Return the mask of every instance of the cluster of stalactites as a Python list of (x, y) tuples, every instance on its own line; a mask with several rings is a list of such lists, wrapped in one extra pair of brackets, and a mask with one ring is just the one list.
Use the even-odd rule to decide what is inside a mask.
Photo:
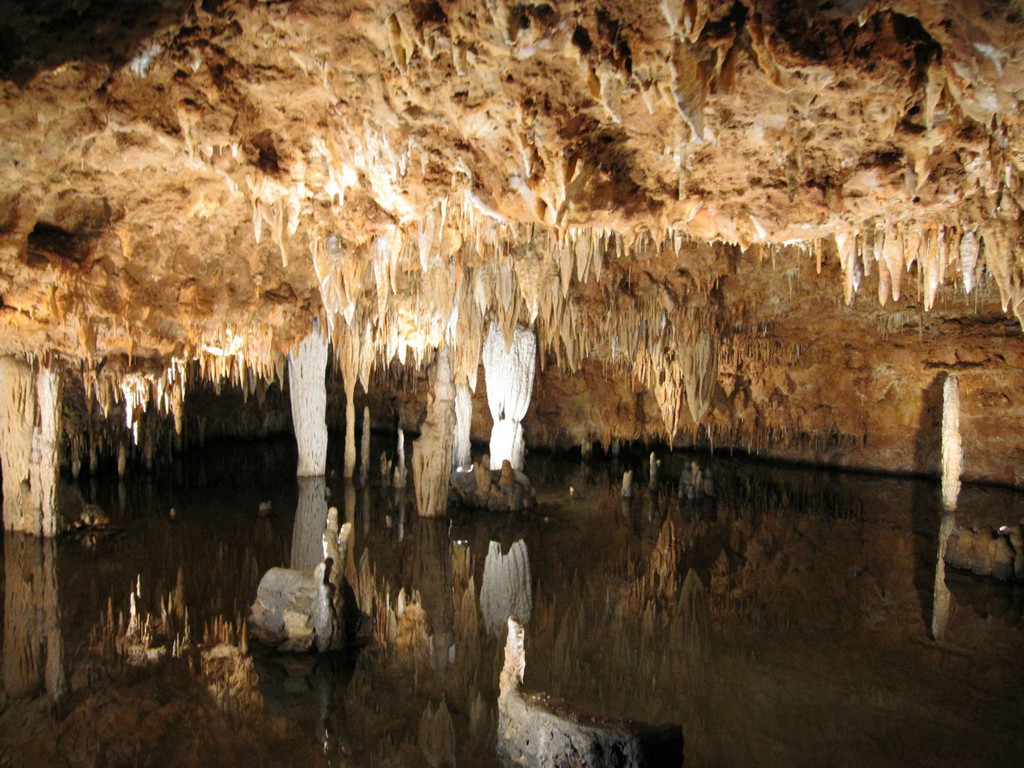
[(682, 299), (651, 279), (624, 297), (614, 286), (598, 305), (581, 300), (578, 288), (592, 279), (598, 283), (611, 262), (658, 254), (679, 255), (693, 244), (676, 230), (668, 229), (657, 235), (644, 231), (628, 237), (601, 228), (555, 228), (504, 221), (469, 194), (436, 204), (425, 217), (406, 226), (395, 226), (359, 246), (350, 246), (330, 232), (311, 238), (311, 253), (337, 362), (347, 381), (358, 379), (365, 389), (373, 366), (389, 366), (393, 361), (422, 367), (436, 348), (448, 347), (454, 381), (475, 388), (484, 338), (492, 321), (510, 346), (518, 324), (534, 327), (541, 356), (575, 372), (585, 359), (605, 360), (633, 373), (641, 384), (660, 387), (667, 430), (674, 435), (684, 394), (695, 422), (707, 412), (717, 371), (717, 321), (706, 296), (711, 285)]
[[(1013, 248), (1018, 228), (1015, 223), (998, 218), (992, 218), (975, 228), (957, 224), (940, 223), (929, 226), (914, 224), (903, 226), (886, 225), (837, 232), (835, 236), (836, 250), (844, 278), (844, 293), (847, 304), (851, 304), (862, 280), (871, 274), (873, 268), (878, 270), (878, 300), (883, 306), (890, 300), (899, 301), (902, 295), (904, 275), (917, 265), (924, 310), (929, 312), (934, 305), (938, 291), (952, 273), (958, 275), (967, 294), (973, 291), (984, 268), (994, 277), (999, 288), (1004, 311), (1012, 308), (1024, 326), (1020, 308), (1024, 297)], [(814, 247), (820, 272), (821, 244), (819, 240)]]

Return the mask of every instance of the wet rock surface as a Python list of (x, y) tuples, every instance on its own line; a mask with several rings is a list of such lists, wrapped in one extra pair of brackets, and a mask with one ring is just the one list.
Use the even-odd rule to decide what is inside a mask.
[(489, 470), (487, 456), (483, 460), (466, 469), (457, 469), (450, 474), (450, 485), (454, 501), (467, 507), (498, 512), (506, 512), (519, 511), (531, 508), (536, 505), (536, 495), (528, 478), (522, 471), (513, 469), (509, 461), (505, 459), (500, 470)]

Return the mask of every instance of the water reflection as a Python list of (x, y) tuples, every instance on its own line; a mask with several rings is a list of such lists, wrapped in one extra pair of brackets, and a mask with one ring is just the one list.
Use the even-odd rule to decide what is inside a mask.
[(298, 477), (298, 499), (292, 533), (290, 568), (297, 570), (312, 570), (323, 558), (323, 534), (329, 508), (326, 493), (326, 480), (322, 475), (312, 477)]
[[(11, 702), (0, 716), (0, 750), (10, 749), (12, 734), (24, 731), (30, 697), (70, 689), (71, 716), (44, 728), (56, 752), (80, 738), (96, 676), (86, 672), (85, 638), (109, 599), (119, 611), (141, 572), (144, 608), (159, 614), (159, 595), (182, 594), (197, 635), (212, 616), (245, 614), (261, 574), (272, 566), (318, 562), (326, 508), (333, 502), (358, 531), (346, 573), (365, 612), (393, 611), (394, 640), (405, 631), (408, 644), (369, 645), (356, 655), (295, 658), (255, 655), (265, 720), (235, 720), (253, 762), (362, 765), (451, 763), (488, 766), (495, 763), (497, 675), (505, 619), (516, 614), (528, 629), (526, 685), (603, 713), (650, 722), (682, 722), (686, 733), (686, 766), (760, 764), (834, 764), (837, 753), (861, 764), (893, 765), (902, 754), (933, 765), (1005, 764), (1019, 753), (1011, 741), (1019, 699), (1008, 684), (1024, 673), (1020, 620), (1022, 587), (991, 584), (943, 567), (935, 539), (919, 532), (937, 527), (943, 541), (948, 523), (913, 505), (928, 495), (922, 482), (780, 469), (743, 462), (706, 462), (715, 474), (714, 496), (678, 493), (680, 474), (692, 466), (690, 456), (664, 457), (659, 494), (639, 486), (633, 500), (620, 499), (621, 469), (531, 455), (531, 469), (542, 507), (532, 516), (469, 514), (454, 521), (417, 519), (401, 489), (338, 484), (329, 499), (322, 480), (294, 481), (294, 465), (242, 449), (212, 454), (203, 466), (186, 465), (177, 480), (156, 468), (151, 490), (133, 477), (89, 491), (115, 518), (119, 533), (86, 549), (76, 541), (43, 542), (4, 537), (4, 689)], [(153, 684), (178, 711), (203, 698), (174, 675), (188, 675), (186, 665), (164, 669)], [(958, 523), (991, 509), (1022, 509), (1016, 496), (974, 498), (965, 486)], [(274, 514), (260, 517), (257, 507), (272, 498)], [(923, 627), (921, 607), (925, 600), (935, 606)], [(409, 615), (396, 615), (401, 589)], [(173, 523), (165, 514), (172, 501), (180, 513)], [(89, 763), (54, 753), (54, 762)], [(201, 467), (208, 485), (194, 486)], [(131, 737), (111, 731), (107, 742)], [(216, 730), (208, 739), (235, 738)], [(950, 716), (950, 701), (965, 703)]]
[(57, 574), (57, 542), (53, 539), (44, 539), (11, 532), (4, 532), (5, 583), (4, 588), (3, 679), (5, 692), (12, 697), (28, 696), (44, 691), (56, 700), (65, 693), (64, 651)]
[(503, 638), (506, 630), (506, 622), (509, 617), (517, 617), (524, 625), (530, 622), (532, 606), (532, 594), (529, 557), (525, 542), (521, 539), (512, 543), (507, 552), (502, 552), (501, 544), (496, 541), (489, 541), (480, 593), (480, 611), (487, 631), (497, 638)]

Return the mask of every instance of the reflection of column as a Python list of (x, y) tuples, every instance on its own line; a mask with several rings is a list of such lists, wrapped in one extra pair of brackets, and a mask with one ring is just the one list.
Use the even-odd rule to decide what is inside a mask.
[(325, 479), (322, 475), (313, 477), (298, 477), (298, 500), (293, 529), (291, 551), (291, 568), (299, 570), (308, 570), (314, 568), (323, 559), (322, 538), (328, 512)]
[(481, 612), (485, 626), (492, 635), (500, 637), (505, 630), (508, 617), (515, 616), (525, 625), (529, 622), (532, 603), (530, 568), (527, 547), (522, 539), (512, 544), (507, 554), (502, 554), (500, 544), (494, 540), (490, 542), (485, 562), (480, 597)]
[(449, 540), (447, 521), (418, 518), (412, 530), (409, 545), (412, 549), (411, 557), (406, 560), (408, 570), (403, 573), (403, 581), (419, 591), (422, 605), (432, 632), (436, 668), (441, 672), (447, 662), (449, 648), (454, 636), (453, 570)]
[(35, 539), (18, 533), (6, 533), (4, 539), (5, 581), (3, 662), (4, 687), (8, 695), (15, 697), (34, 694), (44, 687), (55, 699), (64, 693), (65, 685), (56, 570), (56, 542), (51, 539)]
[(932, 619), (932, 638), (937, 641), (943, 641), (949, 617), (951, 598), (950, 592), (945, 582), (945, 559), (947, 543), (955, 525), (955, 519), (953, 514), (944, 514), (941, 520), (938, 538), (938, 548), (933, 592)]

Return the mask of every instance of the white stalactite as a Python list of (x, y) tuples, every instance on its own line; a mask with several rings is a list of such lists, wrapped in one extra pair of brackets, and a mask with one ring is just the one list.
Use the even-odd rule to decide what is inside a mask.
[(492, 322), (485, 340), (482, 354), (484, 362), (488, 404), (494, 422), (490, 444), (490, 469), (500, 469), (504, 460), (508, 460), (514, 469), (522, 470), (524, 445), (521, 421), (526, 413), (532, 392), (536, 360), (536, 337), (533, 331), (516, 327), (510, 348), (506, 348), (504, 337), (498, 325)]
[(468, 468), (472, 461), (471, 448), (472, 395), (468, 383), (460, 382), (456, 387), (455, 408), (456, 423), (454, 439), (453, 460), (453, 468)]
[(455, 422), (455, 392), (447, 347), (442, 347), (438, 351), (432, 375), (432, 392), (428, 405), (427, 416), (421, 427), (421, 435), (413, 444), (413, 474), (418, 514), (422, 517), (436, 517), (444, 515), (447, 509)]
[(948, 374), (943, 387), (942, 451), (942, 497), (943, 505), (946, 510), (952, 510), (956, 508), (962, 470), (962, 450), (960, 426), (960, 399), (958, 377), (954, 374)]
[(316, 476), (325, 474), (327, 445), (326, 400), (326, 386), (325, 377), (328, 353), (328, 345), (315, 323), (314, 329), (288, 357), (289, 383), (292, 415), (298, 451), (298, 462), (297, 475), (302, 476)]

